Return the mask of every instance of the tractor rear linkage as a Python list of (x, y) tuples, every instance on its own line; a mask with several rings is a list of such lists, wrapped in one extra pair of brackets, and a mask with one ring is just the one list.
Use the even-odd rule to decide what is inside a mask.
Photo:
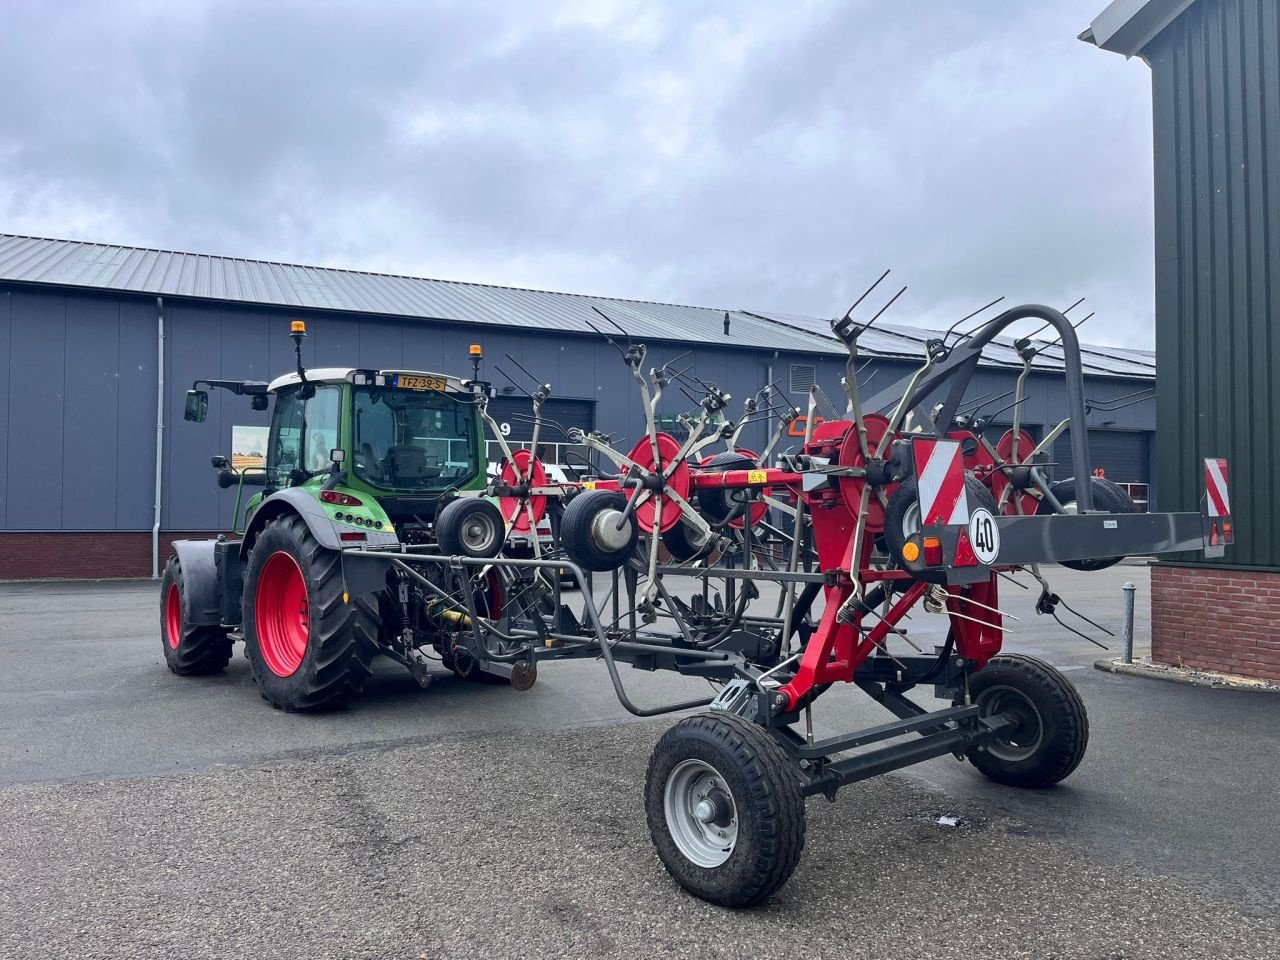
[[(602, 658), (620, 703), (638, 717), (709, 707), (669, 730), (655, 749), (646, 784), (646, 804), (653, 841), (671, 874), (695, 895), (732, 907), (759, 903), (786, 882), (803, 846), (803, 795), (833, 796), (847, 784), (947, 754), (968, 758), (988, 777), (1012, 785), (1043, 788), (1069, 775), (1083, 756), (1088, 727), (1083, 705), (1065, 677), (1040, 660), (1000, 653), (1004, 629), (996, 578), (1025, 570), (1043, 587), (1039, 611), (1052, 613), (1059, 602), (1038, 567), (1045, 562), (1096, 570), (1128, 555), (1200, 550), (1218, 556), (1231, 534), (1230, 517), (1189, 513), (1142, 514), (1105, 479), (1048, 484), (1046, 449), (1068, 424), (1084, 425), (1086, 408), (1076, 331), (1059, 310), (1025, 305), (1005, 312), (953, 344), (933, 339), (917, 372), (863, 402), (854, 376), (862, 327), (845, 315), (832, 329), (848, 348), (845, 418), (814, 424), (820, 389), (811, 389), (802, 450), (768, 460), (799, 410), (781, 410), (775, 434), (760, 457), (736, 445), (744, 426), (759, 413), (754, 400), (736, 423), (723, 416), (730, 397), (707, 383), (683, 441), (655, 427), (662, 390), (681, 375), (664, 366), (643, 376), (644, 345), (619, 348), (643, 395), (646, 432), (625, 454), (598, 434), (571, 435), (617, 466), (618, 477), (579, 484), (551, 483), (534, 453), (510, 450), (486, 410), (490, 387), (478, 379), (467, 382), (505, 455), (502, 475), (490, 486), (503, 536), (473, 539), (451, 525), (448, 508), (437, 518), (438, 547), (351, 548), (344, 551), (345, 574), (352, 583), (381, 584), (389, 563), (395, 578), (424, 592), (434, 615), (451, 629), (452, 656), (527, 689), (543, 661)], [(1015, 321), (1040, 319), (1058, 333), (1065, 359), (1068, 417), (1037, 445), (1018, 423), (993, 446), (981, 433), (984, 425), (958, 413), (984, 347)], [(897, 718), (868, 730), (815, 738), (813, 703), (835, 683), (853, 683)], [(653, 707), (638, 707), (625, 689), (618, 663), (708, 680), (715, 695)], [(950, 621), (945, 644), (930, 653), (889, 651), (905, 617), (920, 604)], [(546, 516), (555, 532), (549, 547), (531, 535), (533, 558), (509, 557), (500, 547), (514, 532), (533, 534)], [(1091, 478), (1087, 429), (1071, 430), (1074, 478)], [(907, 698), (906, 692), (924, 683), (951, 706), (930, 712)], [(1016, 341), (1024, 364), (1015, 411), (1039, 343)], [(581, 589), (581, 611), (574, 614), (560, 583), (564, 575)], [(535, 451), (547, 384), (533, 392)], [(777, 586), (776, 603), (762, 613), (761, 584)], [(607, 590), (591, 574), (608, 573)]]

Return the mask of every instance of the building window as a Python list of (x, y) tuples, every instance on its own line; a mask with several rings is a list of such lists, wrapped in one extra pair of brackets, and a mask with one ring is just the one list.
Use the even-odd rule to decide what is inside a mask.
[(804, 364), (791, 364), (790, 369), (790, 393), (807, 393), (814, 384), (816, 379), (816, 371), (814, 365)]

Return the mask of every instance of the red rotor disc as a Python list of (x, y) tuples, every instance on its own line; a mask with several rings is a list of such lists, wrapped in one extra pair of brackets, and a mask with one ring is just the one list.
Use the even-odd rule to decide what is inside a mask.
[[(647, 533), (653, 533), (658, 504), (661, 499), (662, 512), (660, 532), (667, 532), (681, 520), (681, 509), (674, 500), (662, 493), (652, 493), (637, 509), (635, 515), (640, 528)], [(679, 452), (681, 445), (675, 438), (665, 433), (658, 433), (657, 442), (660, 464), (655, 464), (651, 442), (647, 437), (642, 439), (629, 454), (629, 459), (648, 471), (655, 472), (666, 469)], [(666, 486), (687, 502), (690, 494), (691, 484), (691, 471), (686, 459), (680, 462), (666, 482)], [(634, 491), (626, 490), (627, 497)]]
[[(840, 466), (861, 468), (865, 466), (856, 424), (850, 422), (846, 431), (838, 462)], [(874, 455), (881, 440), (889, 431), (889, 421), (883, 415), (872, 413), (864, 415), (868, 450)], [(838, 480), (843, 498), (848, 509), (856, 516), (861, 506), (861, 499), (865, 481), (860, 478), (843, 477)], [(879, 532), (883, 530), (885, 520), (884, 507), (873, 489), (868, 499), (865, 529), (869, 532)]]
[[(520, 497), (498, 497), (498, 504), (505, 521), (511, 524), (512, 533), (529, 534), (544, 517), (548, 498), (544, 495), (533, 495), (528, 498), (533, 517), (531, 526), (528, 512)], [(528, 477), (531, 487), (546, 487), (547, 475), (541, 460), (533, 455), (530, 450), (522, 448), (512, 452), (512, 461), (503, 462), (500, 477), (502, 482), (511, 485), (520, 484), (522, 476)]]
[[(1002, 512), (1006, 515), (1019, 515), (1017, 497), (1021, 500), (1021, 515), (1034, 515), (1039, 505), (1039, 500), (1029, 492), (1023, 491), (1011, 490)], [(1014, 435), (1012, 430), (1008, 430), (1000, 439), (996, 445), (996, 452), (1000, 464), (1010, 464), (1014, 458)], [(1018, 434), (1017, 453), (1017, 460), (1020, 464), (1024, 463), (1036, 446), (1035, 441), (1027, 431), (1021, 429)], [(992, 492), (998, 504), (1006, 489), (1011, 486), (1010, 481), (1005, 472), (997, 467), (992, 473), (990, 483)]]

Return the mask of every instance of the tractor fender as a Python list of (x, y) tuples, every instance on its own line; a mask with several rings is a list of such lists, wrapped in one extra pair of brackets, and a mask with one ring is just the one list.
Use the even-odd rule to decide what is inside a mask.
[(221, 616), (217, 585), (215, 554), (215, 539), (202, 540), (176, 540), (171, 544), (182, 568), (182, 591), (185, 605), (184, 620), (193, 625), (215, 625), (221, 623)]
[[(339, 535), (340, 530), (311, 493), (301, 488), (289, 488), (277, 492), (266, 498), (257, 509), (246, 530), (239, 554), (245, 562), (258, 535), (269, 521), (285, 514), (292, 513), (302, 518), (319, 544), (326, 549), (341, 550), (345, 547)], [(363, 554), (349, 551), (344, 560), (344, 573), (350, 594), (356, 596), (382, 589), (386, 584), (386, 573), (391, 564), (389, 558), (379, 557), (377, 553)], [(367, 530), (364, 543), (371, 546), (398, 547), (400, 542), (394, 532)]]

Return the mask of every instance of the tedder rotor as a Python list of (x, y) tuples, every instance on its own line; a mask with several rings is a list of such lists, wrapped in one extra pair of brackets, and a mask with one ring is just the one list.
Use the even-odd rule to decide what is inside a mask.
[[(1118, 486), (1091, 476), (1080, 353), (1072, 324), (1055, 308), (1029, 305), (1012, 308), (955, 341), (932, 339), (917, 371), (865, 400), (854, 376), (863, 326), (846, 315), (831, 326), (848, 351), (844, 415), (813, 425), (821, 390), (811, 389), (803, 440), (796, 450), (777, 450), (804, 411), (748, 400), (739, 419), (727, 416), (731, 396), (698, 380), (697, 408), (680, 418), (684, 437), (658, 429), (658, 404), (672, 380), (687, 380), (668, 365), (645, 371), (646, 348), (630, 342), (618, 349), (643, 398), (645, 435), (625, 451), (597, 432), (562, 431), (616, 471), (595, 480), (553, 479), (537, 448), (551, 385), (532, 390), (533, 443), (513, 451), (488, 411), (493, 389), (474, 368), (471, 378), (399, 370), (298, 370), (271, 383), (199, 381), (188, 395), (188, 419), (202, 420), (209, 400), (201, 383), (249, 395), (260, 410), (275, 399), (266, 468), (240, 472), (215, 457), (222, 485), (264, 487), (248, 504), (242, 537), (178, 542), (161, 597), (165, 658), (176, 673), (200, 673), (225, 667), (232, 642), (243, 638), (259, 689), (272, 704), (293, 711), (343, 703), (359, 691), (375, 653), (403, 662), (425, 686), (432, 658), (464, 677), (529, 688), (546, 661), (601, 659), (622, 707), (639, 717), (696, 710), (661, 736), (649, 763), (643, 797), (652, 840), (665, 867), (690, 893), (735, 908), (760, 903), (787, 882), (804, 847), (804, 798), (946, 754), (966, 758), (992, 781), (1034, 789), (1058, 783), (1081, 763), (1089, 737), (1085, 705), (1063, 674), (1036, 658), (1001, 652), (1004, 627), (997, 580), (1024, 571), (1041, 585), (1037, 612), (1055, 615), (1061, 600), (1048, 586), (1041, 564), (1098, 569), (1126, 556), (1197, 550), (1218, 556), (1232, 538), (1224, 460), (1206, 461), (1206, 513), (1139, 513)], [(981, 419), (961, 411), (983, 348), (1012, 324), (1030, 317), (1056, 329), (1066, 363), (1067, 417), (1037, 444), (1019, 423), (992, 442)], [(812, 714), (819, 697), (852, 687), (886, 707), (894, 719), (873, 728), (815, 737)], [(623, 682), (620, 666), (671, 671), (710, 683), (706, 697), (639, 706)], [(947, 621), (946, 641), (930, 651), (897, 649), (904, 619), (918, 607)], [(1044, 473), (1053, 440), (1071, 424), (1072, 478), (1052, 485)], [(759, 455), (738, 445), (745, 426), (764, 415), (778, 423)], [(1024, 365), (1013, 407), (1017, 411), (1037, 345), (1015, 341)], [(492, 479), (485, 467), (485, 425), (504, 456)], [(930, 711), (907, 697), (919, 685), (950, 705)]]

